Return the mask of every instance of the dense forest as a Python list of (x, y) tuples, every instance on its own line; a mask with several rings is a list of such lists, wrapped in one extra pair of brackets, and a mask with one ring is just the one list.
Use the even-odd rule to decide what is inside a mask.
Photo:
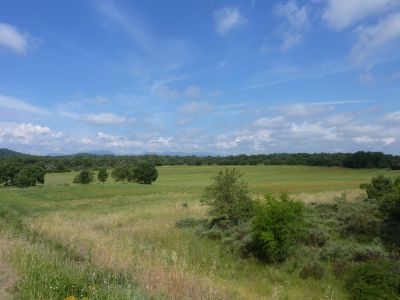
[(0, 149), (0, 164), (8, 163), (21, 164), (33, 164), (41, 167), (47, 172), (67, 172), (73, 170), (80, 170), (88, 168), (113, 168), (119, 165), (134, 163), (140, 160), (146, 160), (158, 166), (169, 165), (257, 165), (261, 164), (268, 165), (298, 165), (321, 166), (341, 166), (351, 168), (379, 168), (400, 169), (400, 156), (388, 155), (381, 152), (367, 152), (361, 151), (354, 153), (280, 153), (270, 154), (217, 156), (181, 156), (149, 154), (139, 155), (107, 155), (81, 154), (58, 156), (37, 156), (24, 154), (6, 149)]

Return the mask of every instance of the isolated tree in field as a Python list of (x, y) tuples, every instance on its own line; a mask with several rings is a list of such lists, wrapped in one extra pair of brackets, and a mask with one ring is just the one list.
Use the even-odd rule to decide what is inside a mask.
[(101, 168), (98, 173), (98, 177), (97, 175), (99, 181), (103, 183), (107, 181), (107, 179), (109, 176), (108, 172), (107, 172), (106, 168)]
[(247, 219), (251, 217), (253, 212), (253, 202), (250, 196), (247, 183), (242, 179), (243, 175), (238, 169), (225, 169), (219, 171), (217, 175), (213, 179), (211, 185), (207, 187), (201, 199), (201, 203), (209, 206), (208, 214), (216, 218), (227, 218), (233, 222), (237, 222), (241, 219)]
[(135, 166), (133, 169), (133, 181), (138, 183), (141, 184), (150, 184), (156, 180), (158, 176), (158, 172), (155, 166), (155, 165), (150, 162), (146, 161), (139, 161)]
[(84, 184), (88, 184), (93, 181), (94, 177), (92, 172), (90, 170), (86, 169), (81, 171), (80, 172), (76, 177), (75, 177), (73, 182), (76, 183)]
[(44, 179), (45, 173), (44, 169), (41, 168), (37, 166), (32, 165), (28, 165), (21, 168), (21, 170), (15, 175), (14, 180), (14, 182), (16, 186), (24, 188), (25, 187), (34, 186), (38, 183), (44, 184)]
[(131, 166), (127, 165), (122, 165), (113, 169), (111, 175), (117, 183), (118, 182), (129, 182), (133, 180), (133, 170)]

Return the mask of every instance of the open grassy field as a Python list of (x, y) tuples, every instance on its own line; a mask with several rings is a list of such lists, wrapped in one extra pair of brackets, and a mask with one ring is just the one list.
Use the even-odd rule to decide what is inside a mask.
[[(68, 296), (94, 299), (345, 299), (346, 295), (340, 283), (333, 277), (328, 276), (321, 280), (303, 280), (284, 267), (264, 265), (253, 259), (241, 259), (223, 249), (218, 242), (198, 238), (191, 229), (178, 230), (174, 225), (176, 220), (188, 217), (205, 217), (206, 208), (199, 205), (200, 195), (220, 166), (159, 166), (159, 179), (151, 185), (113, 183), (81, 185), (72, 184), (74, 173), (47, 174), (45, 185), (24, 189), (12, 187), (0, 187), (0, 266), (6, 266), (0, 270), (0, 297), (14, 296), (18, 299), (63, 299)], [(344, 190), (352, 200), (360, 194), (359, 185), (368, 181), (377, 174), (400, 176), (400, 171), (372, 170), (355, 170), (340, 168), (296, 166), (238, 166), (244, 173), (252, 194), (257, 197), (268, 191), (277, 192), (287, 192), (304, 201), (330, 201)]]

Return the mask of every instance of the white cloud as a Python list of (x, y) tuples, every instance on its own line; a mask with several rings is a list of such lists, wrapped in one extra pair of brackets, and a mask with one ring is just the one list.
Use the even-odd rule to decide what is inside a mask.
[(12, 25), (4, 23), (0, 23), (0, 45), (13, 51), (19, 54), (24, 54), (27, 52), (29, 44), (29, 38), (30, 40), (29, 34), (21, 32), (19, 29)]
[(291, 0), (284, 4), (280, 4), (276, 5), (274, 11), (275, 15), (284, 19), (284, 21), (281, 25), (278, 34), (282, 40), (279, 49), (285, 51), (289, 49), (300, 43), (303, 39), (304, 30), (308, 27), (309, 24), (307, 6), (298, 7), (296, 0)]
[(63, 137), (63, 133), (57, 132), (52, 131), (49, 127), (38, 125), (34, 125), (30, 123), (3, 123), (0, 127), (0, 143), (18, 145), (38, 145), (47, 144), (49, 141)]
[(210, 104), (206, 102), (197, 101), (193, 101), (193, 102), (188, 103), (181, 106), (178, 110), (181, 113), (187, 115), (191, 115), (202, 114), (210, 112), (213, 110), (213, 106)]
[(126, 117), (122, 116), (118, 116), (113, 113), (101, 113), (99, 114), (90, 114), (86, 116), (83, 118), (86, 122), (99, 125), (117, 125), (129, 122), (131, 120)]
[(17, 111), (34, 114), (45, 114), (48, 112), (42, 108), (35, 106), (24, 101), (19, 99), (3, 95), (0, 94), (0, 108), (5, 109), (9, 111)]
[(304, 122), (306, 123), (298, 124), (292, 123), (291, 125), (290, 132), (296, 135), (301, 136), (315, 136), (319, 138), (320, 136), (322, 139), (331, 140), (335, 140), (338, 138), (335, 127), (325, 127), (320, 124), (316, 123), (308, 123)]
[(239, 7), (235, 6), (227, 6), (222, 8), (215, 11), (213, 15), (215, 24), (215, 28), (216, 32), (222, 36), (226, 36), (229, 32), (235, 28), (242, 26), (247, 23), (246, 19), (241, 13)]
[(358, 38), (351, 52), (351, 56), (354, 61), (358, 63), (364, 62), (375, 55), (383, 52), (400, 41), (400, 12), (391, 14), (379, 20), (376, 24), (368, 26), (361, 26), (357, 28), (356, 33), (358, 34)]
[(285, 124), (285, 118), (281, 116), (277, 116), (275, 117), (269, 117), (257, 119), (258, 120), (254, 121), (253, 125), (259, 127), (272, 127), (283, 126), (281, 125)]
[(369, 136), (357, 136), (359, 137), (354, 137), (352, 140), (357, 143), (364, 144), (382, 144), (382, 143), (386, 146), (390, 145), (396, 142), (396, 138), (395, 137), (377, 138), (373, 138)]
[(390, 121), (400, 121), (400, 111), (395, 111), (390, 113), (389, 113), (384, 116), (384, 119)]
[(378, 15), (388, 11), (400, 2), (396, 0), (332, 0), (328, 0), (328, 4), (324, 12), (322, 18), (327, 22), (329, 26), (339, 30), (347, 27), (367, 17), (374, 15)]
[(307, 105), (305, 104), (294, 104), (286, 105), (279, 107), (278, 108), (279, 111), (288, 116), (297, 117), (307, 117), (305, 116), (315, 115), (328, 112), (332, 110), (334, 108), (332, 107), (327, 105), (317, 104), (312, 104), (312, 103)]

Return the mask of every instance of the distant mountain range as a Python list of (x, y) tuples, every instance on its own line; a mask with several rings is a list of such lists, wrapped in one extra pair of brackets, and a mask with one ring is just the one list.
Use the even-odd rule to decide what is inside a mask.
[(28, 155), (23, 153), (18, 152), (8, 149), (4, 148), (0, 148), (0, 158), (4, 157), (8, 157), (17, 156)]
[[(171, 156), (195, 156), (200, 157), (213, 156), (213, 153), (203, 152), (188, 153), (180, 152), (147, 152), (149, 153), (138, 154), (134, 155), (150, 155)], [(118, 155), (111, 151), (105, 150), (93, 150), (95, 151), (90, 151), (82, 153), (71, 154), (55, 153), (49, 153), (43, 156), (90, 156), (94, 155), (98, 156), (111, 155)], [(0, 158), (16, 156), (29, 155), (22, 153), (18, 152), (8, 149), (4, 148), (0, 148)], [(125, 154), (128, 155), (133, 155), (135, 154)]]

